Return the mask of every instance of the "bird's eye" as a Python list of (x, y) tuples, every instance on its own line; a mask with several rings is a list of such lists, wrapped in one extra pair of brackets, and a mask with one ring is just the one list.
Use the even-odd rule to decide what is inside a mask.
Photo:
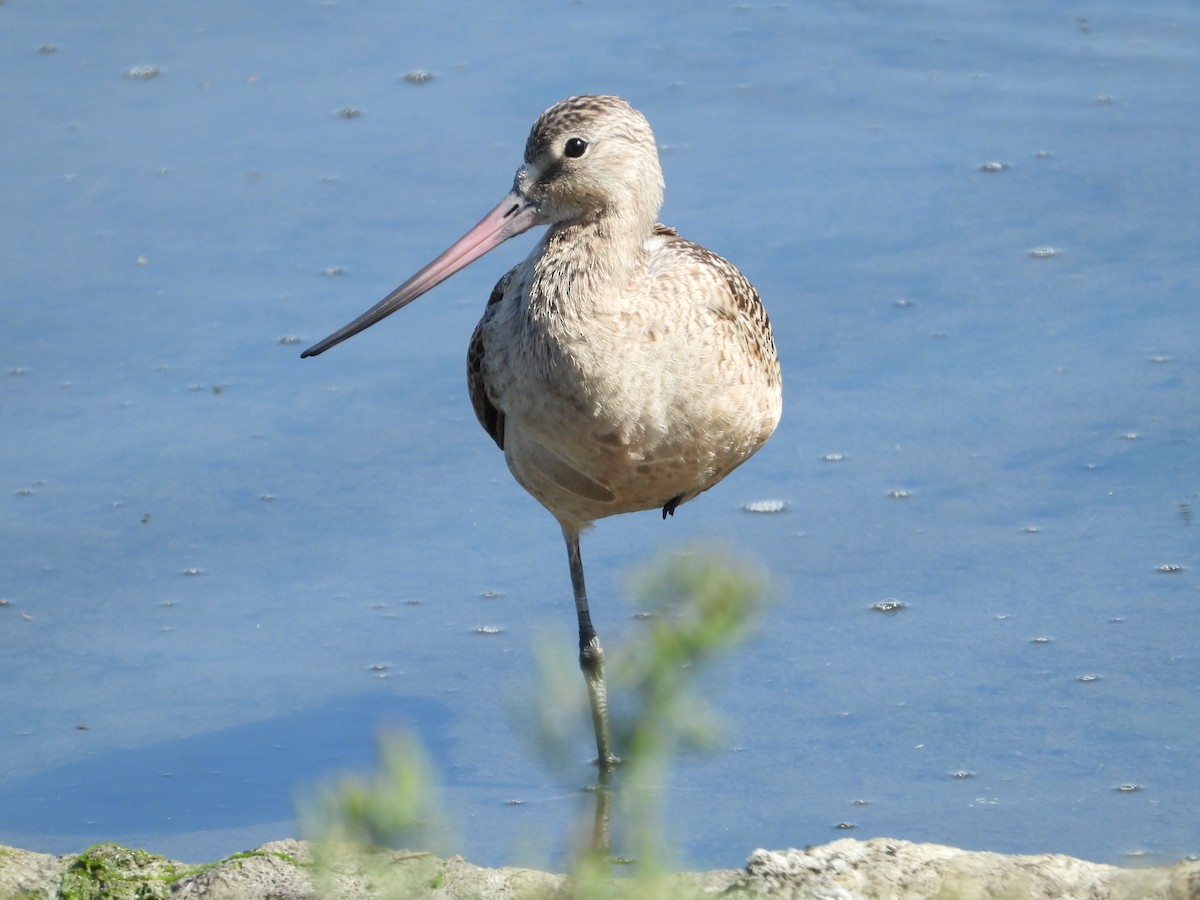
[(567, 158), (579, 158), (585, 153), (588, 147), (588, 142), (582, 138), (572, 137), (565, 142), (564, 149), (564, 153)]

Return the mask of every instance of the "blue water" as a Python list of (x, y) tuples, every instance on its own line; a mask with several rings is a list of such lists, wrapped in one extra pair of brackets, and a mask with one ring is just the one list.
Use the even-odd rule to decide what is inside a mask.
[[(1200, 340), (1200, 7), (1188, 2), (711, 4), (408, 2), (9, 3), (0, 4), (0, 165), (0, 684), (0, 841), (55, 853), (113, 839), (189, 860), (205, 860), (295, 833), (293, 797), (373, 759), (373, 735), (385, 724), (416, 729), (439, 767), (456, 850), (477, 863), (560, 862), (588, 773), (586, 740), (573, 774), (548, 767), (526, 737), (535, 645), (544, 638), (574, 657), (569, 585), (558, 526), (516, 486), (468, 407), (464, 347), (494, 279), (531, 247), (531, 235), (508, 244), (382, 325), (314, 361), (297, 353), (372, 304), (476, 221), (507, 190), (534, 116), (571, 92), (618, 92), (647, 113), (661, 144), (668, 189), (662, 220), (735, 261), (758, 286), (771, 314), (785, 371), (785, 418), (759, 456), (664, 525), (653, 513), (602, 522), (583, 545), (597, 624), (610, 650), (632, 629), (624, 575), (653, 552), (704, 537), (749, 550), (771, 575), (774, 598), (755, 637), (707, 678), (726, 729), (713, 753), (681, 755), (661, 796), (681, 866), (739, 866), (750, 851), (881, 835), (1011, 852), (1057, 852), (1122, 863), (1200, 853)], [(743, 504), (783, 499), (784, 514), (750, 515)], [(888, 597), (907, 605), (891, 617), (870, 608)]]

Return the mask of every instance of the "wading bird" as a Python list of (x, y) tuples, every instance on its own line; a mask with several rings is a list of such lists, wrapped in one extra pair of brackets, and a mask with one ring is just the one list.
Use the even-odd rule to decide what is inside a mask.
[(316, 356), (395, 312), (504, 241), (540, 224), (550, 227), (531, 254), (499, 279), (470, 340), (467, 363), (470, 397), (479, 422), (503, 452), (514, 478), (559, 521), (566, 545), (579, 629), (579, 663), (586, 679), (602, 777), (616, 764), (609, 734), (603, 652), (589, 614), (580, 549), (580, 533), (598, 518), (660, 508), (664, 517), (715, 484), (758, 450), (773, 433), (781, 413), (781, 371), (768, 317), (753, 286), (731, 263), (656, 223), (665, 190), (656, 143), (646, 118), (619, 97), (593, 95), (568, 98), (544, 111), (533, 126), (511, 192), (465, 236), (363, 315), (305, 351), (301, 357)]

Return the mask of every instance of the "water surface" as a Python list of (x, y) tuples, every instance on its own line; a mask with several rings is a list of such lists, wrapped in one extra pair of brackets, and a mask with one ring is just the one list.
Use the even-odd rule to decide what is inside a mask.
[[(738, 866), (750, 851), (881, 835), (1010, 852), (1059, 852), (1118, 863), (1200, 852), (1200, 694), (1196, 506), (1200, 497), (1199, 108), (1200, 10), (1185, 2), (712, 4), (677, 10), (630, 3), (144, 3), (0, 4), (5, 131), (0, 236), (0, 712), (0, 841), (60, 853), (108, 838), (197, 861), (293, 834), (294, 793), (372, 760), (372, 737), (384, 724), (415, 728), (439, 765), (458, 850), (476, 863), (559, 862), (587, 773), (585, 742), (575, 776), (547, 767), (523, 732), (540, 636), (574, 654), (569, 583), (557, 525), (514, 482), (470, 411), (463, 374), (466, 341), (494, 280), (533, 243), (515, 240), (388, 321), (315, 361), (298, 351), (358, 314), (461, 234), (506, 192), (534, 116), (571, 92), (618, 92), (647, 113), (661, 144), (668, 189), (662, 220), (735, 261), (757, 285), (770, 311), (785, 371), (785, 416), (773, 441), (752, 461), (665, 524), (653, 513), (602, 522), (584, 543), (596, 623), (610, 648), (632, 629), (624, 574), (653, 551), (708, 537), (748, 550), (771, 573), (775, 595), (758, 635), (708, 677), (726, 732), (712, 753), (682, 755), (662, 796), (682, 865)], [(759, 499), (787, 502), (777, 516), (742, 511)], [(896, 616), (871, 610), (885, 598), (906, 604)]]

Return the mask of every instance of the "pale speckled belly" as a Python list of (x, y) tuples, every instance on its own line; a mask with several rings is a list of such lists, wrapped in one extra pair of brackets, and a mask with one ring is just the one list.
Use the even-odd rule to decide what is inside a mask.
[(643, 440), (630, 442), (621, 439), (618, 432), (599, 431), (566, 413), (553, 418), (553, 427), (528, 428), (511, 416), (506, 421), (505, 456), (515, 479), (567, 527), (580, 528), (594, 520), (621, 513), (661, 508), (674, 498), (683, 503), (712, 486), (757, 450), (774, 429), (774, 416), (769, 411), (761, 423), (741, 421), (737, 430), (707, 428), (703, 434), (694, 433), (690, 423), (682, 420), (671, 433), (643, 435)]

